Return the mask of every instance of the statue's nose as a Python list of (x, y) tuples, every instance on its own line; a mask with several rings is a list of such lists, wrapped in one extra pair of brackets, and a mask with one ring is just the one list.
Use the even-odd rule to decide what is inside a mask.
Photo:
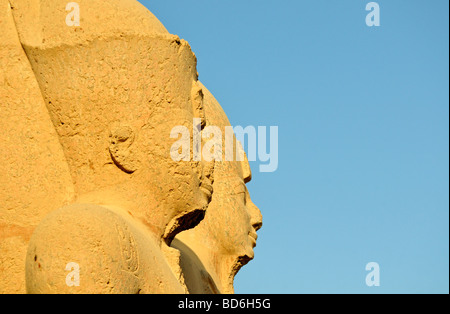
[(251, 224), (255, 229), (257, 232), (260, 228), (261, 229), (263, 223), (262, 220), (262, 216), (261, 212), (257, 206), (250, 200), (251, 201), (247, 202), (247, 206), (248, 206), (251, 219)]

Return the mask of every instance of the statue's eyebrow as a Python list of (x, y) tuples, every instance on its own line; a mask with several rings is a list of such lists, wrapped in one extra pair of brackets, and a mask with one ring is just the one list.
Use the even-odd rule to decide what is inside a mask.
[(243, 187), (244, 189), (244, 193), (248, 194), (248, 190), (247, 187), (245, 183), (241, 178), (237, 177), (235, 178), (237, 182), (233, 182), (233, 186), (232, 191), (234, 191), (238, 188)]
[(228, 176), (221, 176), (216, 180), (220, 182), (221, 181), (226, 181), (224, 180), (231, 181), (235, 181), (239, 183), (241, 183), (241, 182), (245, 184), (243, 180), (240, 176), (236, 175), (232, 175)]

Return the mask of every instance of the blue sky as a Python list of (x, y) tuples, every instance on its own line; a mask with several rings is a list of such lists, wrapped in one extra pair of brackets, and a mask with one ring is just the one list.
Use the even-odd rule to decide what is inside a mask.
[[(169, 31), (188, 41), (197, 55), (200, 79), (221, 103), (233, 125), (279, 126), (279, 169), (273, 173), (258, 173), (259, 162), (252, 162), (253, 180), (248, 186), (253, 199), (264, 215), (264, 225), (260, 232), (255, 260), (242, 269), (235, 281), (236, 293), (449, 293), (449, 287), (449, 43), (449, 2), (445, 0), (380, 0), (381, 27), (369, 27), (365, 24), (367, 0), (282, 0), (221, 0), (140, 0), (156, 15)], [(368, 262), (379, 262), (381, 287), (368, 287), (365, 283)]]

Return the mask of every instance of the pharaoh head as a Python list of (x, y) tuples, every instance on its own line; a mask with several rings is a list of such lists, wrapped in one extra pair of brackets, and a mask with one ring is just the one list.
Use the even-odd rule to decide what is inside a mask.
[(69, 166), (79, 201), (92, 202), (104, 205), (113, 204), (128, 209), (130, 213), (148, 226), (154, 233), (168, 242), (181, 230), (194, 226), (201, 220), (212, 193), (212, 164), (204, 165), (200, 162), (174, 162), (170, 156), (170, 148), (174, 140), (169, 135), (173, 125), (184, 125), (192, 130), (192, 118), (202, 118), (204, 123), (203, 95), (196, 68), (196, 58), (187, 42), (169, 34), (161, 23), (146, 9), (136, 1), (102, 1), (98, 0), (80, 1), (81, 27), (66, 26), (66, 1), (26, 1), (14, 0), (16, 22), (21, 40), (41, 90)]
[[(222, 155), (222, 161), (216, 161), (214, 175), (214, 191), (210, 205), (203, 221), (194, 229), (185, 231), (179, 234), (172, 245), (182, 252), (182, 266), (185, 273), (185, 281), (191, 293), (233, 293), (233, 280), (240, 268), (254, 258), (254, 247), (256, 246), (257, 232), (262, 227), (262, 219), (261, 212), (251, 200), (246, 185), (251, 179), (251, 173), (249, 164), (246, 157), (240, 161), (238, 157), (232, 161), (227, 161)], [(230, 125), (227, 117), (222, 108), (217, 101), (207, 89), (203, 87), (205, 98), (204, 102), (207, 120), (207, 126), (213, 126), (221, 130), (222, 137), (226, 133), (225, 128)], [(239, 142), (235, 141), (236, 145), (232, 148), (234, 156), (245, 155)], [(223, 155), (228, 147), (220, 151)], [(222, 143), (226, 142), (222, 139)]]

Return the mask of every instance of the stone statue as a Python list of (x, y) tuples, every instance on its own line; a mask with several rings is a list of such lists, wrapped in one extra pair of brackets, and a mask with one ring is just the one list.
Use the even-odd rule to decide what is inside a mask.
[[(4, 176), (0, 180), (0, 293), (175, 293), (198, 292), (190, 283), (196, 276), (183, 266), (186, 254), (170, 244), (179, 233), (196, 227), (204, 217), (212, 198), (216, 162), (174, 161), (169, 153), (174, 140), (168, 136), (174, 126), (183, 125), (192, 131), (194, 118), (200, 118), (202, 129), (206, 124), (204, 93), (211, 102), (212, 97), (198, 80), (196, 58), (187, 42), (169, 34), (162, 24), (144, 7), (134, 0), (78, 0), (77, 4), (82, 8), (80, 26), (67, 26), (66, 0), (0, 0), (1, 45), (0, 50), (0, 105), (6, 114), (1, 117), (0, 126), (7, 140), (2, 142), (1, 164)], [(231, 254), (220, 270), (209, 268), (209, 260), (199, 253), (204, 268), (191, 269), (201, 275), (204, 270), (209, 273), (218, 292), (232, 292), (232, 283), (223, 276), (233, 277), (239, 268), (253, 256), (246, 245), (246, 251)], [(232, 177), (225, 185), (249, 179), (249, 167), (234, 162), (232, 167), (220, 165), (218, 172), (223, 178)], [(226, 218), (220, 216), (220, 206), (229, 206), (226, 192), (215, 197), (217, 206), (210, 225)], [(225, 117), (208, 123), (228, 123), (219, 104), (216, 108), (210, 107), (211, 116)], [(71, 282), (67, 276), (72, 264), (79, 266), (78, 282)], [(255, 214), (251, 226), (251, 236), (259, 228), (261, 219)], [(197, 248), (182, 236), (178, 242), (193, 250)], [(215, 256), (224, 257), (223, 251), (210, 251)], [(227, 223), (219, 222), (223, 228), (231, 228)], [(226, 275), (230, 264), (234, 271)]]
[[(251, 180), (251, 174), (250, 167), (246, 158), (241, 161), (226, 161), (224, 155), (221, 162), (216, 162), (214, 174), (214, 193), (204, 219), (193, 229), (185, 231), (177, 235), (171, 245), (181, 251), (181, 265), (186, 285), (189, 293), (200, 294), (234, 293), (233, 280), (238, 271), (254, 257), (253, 249), (256, 244), (257, 236), (256, 231), (262, 227), (262, 217), (260, 211), (251, 200), (245, 184)], [(221, 133), (225, 135), (225, 127), (230, 125), (227, 116), (217, 101), (207, 89), (203, 86), (204, 102), (207, 124), (221, 128)]]

